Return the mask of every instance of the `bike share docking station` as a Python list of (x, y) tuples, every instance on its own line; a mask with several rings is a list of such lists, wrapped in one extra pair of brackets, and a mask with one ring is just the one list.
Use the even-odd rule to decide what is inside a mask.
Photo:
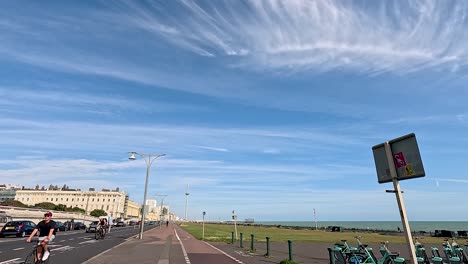
[(403, 191), (400, 188), (399, 181), (413, 178), (424, 177), (425, 173), (419, 150), (416, 139), (415, 134), (413, 133), (376, 145), (372, 147), (378, 180), (380, 184), (389, 182), (393, 182), (394, 190), (388, 190), (385, 192), (395, 193), (398, 205), (406, 241), (409, 248), (412, 264), (418, 264), (412, 237), (402, 196)]

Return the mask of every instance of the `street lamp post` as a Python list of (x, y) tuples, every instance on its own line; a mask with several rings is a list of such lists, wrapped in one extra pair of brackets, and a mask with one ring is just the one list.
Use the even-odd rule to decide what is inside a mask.
[(136, 152), (130, 152), (128, 153), (132, 155), (129, 158), (129, 160), (136, 160), (135, 154), (136, 155), (138, 155), (142, 157), (145, 161), (147, 166), (146, 171), (146, 177), (144, 195), (143, 206), (143, 210), (141, 218), (141, 222), (139, 235), (139, 239), (143, 239), (143, 234), (145, 218), (146, 205), (147, 195), (148, 180), (152, 163), (158, 158), (167, 155), (165, 154), (148, 154)]
[(164, 198), (168, 196), (169, 195), (161, 195), (157, 194), (154, 196), (162, 197), (161, 200), (160, 218), (160, 222), (159, 224), (161, 230), (162, 221), (163, 213), (163, 206)]

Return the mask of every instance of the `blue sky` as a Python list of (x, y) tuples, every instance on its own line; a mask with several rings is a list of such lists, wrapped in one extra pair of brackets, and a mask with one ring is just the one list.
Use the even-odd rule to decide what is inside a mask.
[(80, 188), (120, 188), (128, 192), (132, 200), (142, 203), (146, 166), (144, 161), (128, 161), (127, 151), (168, 154), (153, 164), (147, 197), (155, 199), (154, 194), (167, 194), (165, 201), (177, 215), (184, 216), (186, 184), (190, 186), (188, 217), (201, 220), (203, 210), (209, 220), (228, 220), (235, 209), (239, 219), (312, 221), (315, 207), (318, 220), (400, 220), (394, 195), (385, 193), (392, 184), (378, 184), (371, 147), (377, 144), (412, 132), (416, 134), (427, 177), (401, 182), (409, 220), (467, 220), (468, 213), (462, 199), (467, 194), (468, 120), (468, 29), (468, 5), (463, 1), (193, 1), (178, 1), (40, 1), (10, 1), (1, 3), (0, 15), (0, 182), (28, 186), (56, 184)]

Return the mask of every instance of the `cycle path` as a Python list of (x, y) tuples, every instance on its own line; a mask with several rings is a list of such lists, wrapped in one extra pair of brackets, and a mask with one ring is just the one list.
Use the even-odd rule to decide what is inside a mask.
[(244, 264), (242, 262), (203, 241), (198, 240), (177, 225), (169, 224), (169, 226), (157, 227), (145, 232), (142, 240), (135, 237), (130, 238), (125, 242), (98, 255), (82, 263), (83, 264), (103, 264), (107, 263), (120, 264), (127, 263), (160, 264)]

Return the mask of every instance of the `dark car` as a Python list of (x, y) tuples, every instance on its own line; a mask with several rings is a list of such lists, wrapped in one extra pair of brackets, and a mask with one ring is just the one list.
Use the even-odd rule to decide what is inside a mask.
[(65, 224), (59, 221), (56, 221), (56, 231), (66, 231), (66, 226), (64, 225)]
[(86, 229), (86, 225), (84, 223), (80, 222), (75, 222), (74, 224), (74, 228), (72, 229), (77, 230)]
[(12, 221), (8, 222), (5, 224), (0, 232), (0, 237), (6, 237), (4, 236), (14, 235), (18, 237), (24, 237), (27, 235), (31, 234), (34, 229), (36, 225), (36, 224), (31, 221), (25, 220), (20, 220), (16, 221)]
[(122, 221), (118, 221), (120, 222), (117, 222), (116, 227), (125, 227), (126, 225), (126, 223)]
[(96, 228), (99, 223), (99, 221), (94, 221), (92, 222), (91, 222), (86, 230), (86, 233), (95, 232), (96, 232)]

